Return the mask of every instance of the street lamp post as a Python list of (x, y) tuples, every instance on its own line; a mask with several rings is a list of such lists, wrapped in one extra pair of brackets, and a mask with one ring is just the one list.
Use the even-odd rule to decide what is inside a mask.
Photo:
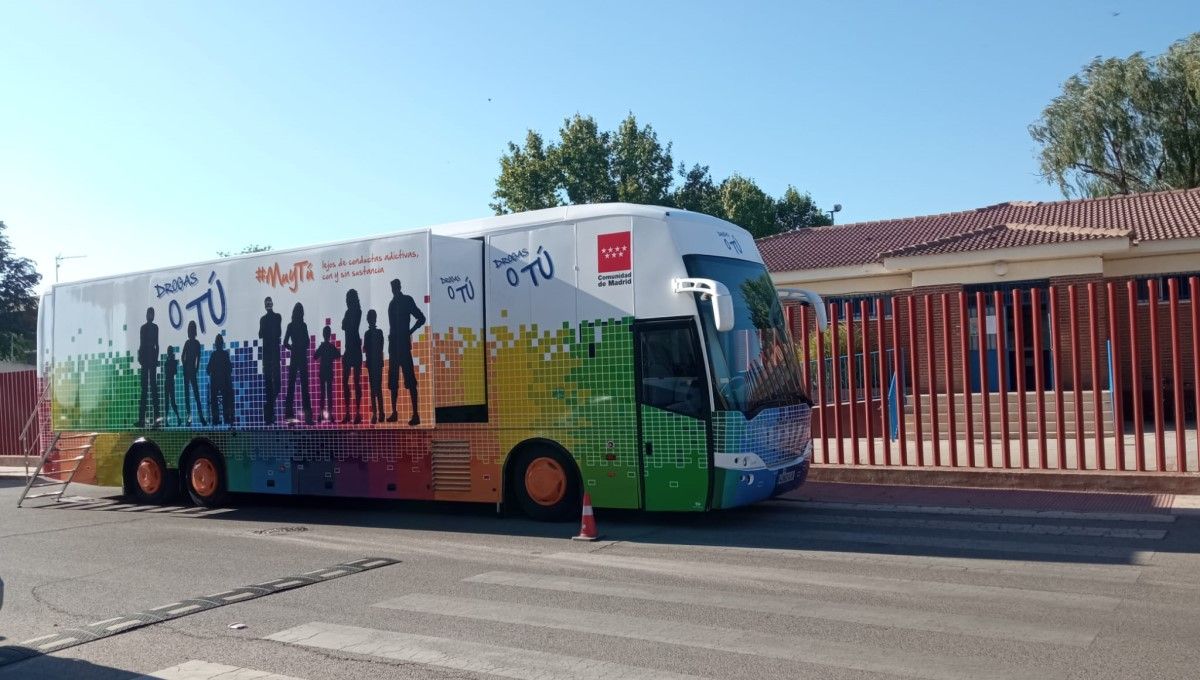
[(72, 255), (68, 256), (60, 253), (55, 257), (55, 283), (59, 283), (59, 272), (61, 264), (64, 260), (85, 258), (87, 255)]
[(841, 204), (834, 204), (832, 209), (824, 212), (827, 212), (831, 220), (832, 225), (835, 221), (835, 213), (839, 212), (843, 209)]

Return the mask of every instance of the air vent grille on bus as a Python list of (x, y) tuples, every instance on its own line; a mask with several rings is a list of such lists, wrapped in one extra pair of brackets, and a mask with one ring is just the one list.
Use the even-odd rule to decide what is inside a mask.
[(433, 487), (435, 491), (466, 492), (471, 491), (470, 458), (470, 449), (468, 441), (452, 440), (435, 440), (431, 442)]

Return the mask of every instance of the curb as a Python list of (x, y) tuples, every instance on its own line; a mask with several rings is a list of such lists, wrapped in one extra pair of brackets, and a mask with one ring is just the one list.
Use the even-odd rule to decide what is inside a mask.
[(1200, 494), (1200, 473), (1155, 473), (1092, 471), (1074, 472), (1061, 472), (1053, 470), (998, 470), (963, 468), (918, 469), (895, 467), (865, 467), (823, 464), (813, 466), (808, 476), (808, 481), (860, 484), (911, 486), (936, 486), (1011, 489), (1139, 493)]

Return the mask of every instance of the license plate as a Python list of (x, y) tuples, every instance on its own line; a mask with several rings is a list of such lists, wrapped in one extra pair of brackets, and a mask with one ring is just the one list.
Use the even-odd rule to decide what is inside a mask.
[(790, 469), (784, 471), (780, 473), (777, 480), (777, 484), (784, 484), (790, 482), (794, 480), (796, 475), (796, 469)]

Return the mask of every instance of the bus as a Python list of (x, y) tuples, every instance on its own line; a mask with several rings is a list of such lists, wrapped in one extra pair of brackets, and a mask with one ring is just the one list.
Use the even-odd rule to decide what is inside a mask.
[(812, 453), (809, 400), (778, 295), (749, 232), (717, 218), (677, 209), (621, 203), (550, 208), (297, 249), (269, 251), (53, 286), (40, 303), (38, 349), (53, 442), (42, 457), (48, 471), (66, 455), (57, 448), (83, 449), (75, 482), (122, 487), (131, 503), (168, 503), (179, 495), (205, 507), (219, 505), (233, 492), (497, 503), (543, 520), (577, 519), (585, 491), (595, 507), (700, 512), (745, 505), (795, 489), (806, 479)]

